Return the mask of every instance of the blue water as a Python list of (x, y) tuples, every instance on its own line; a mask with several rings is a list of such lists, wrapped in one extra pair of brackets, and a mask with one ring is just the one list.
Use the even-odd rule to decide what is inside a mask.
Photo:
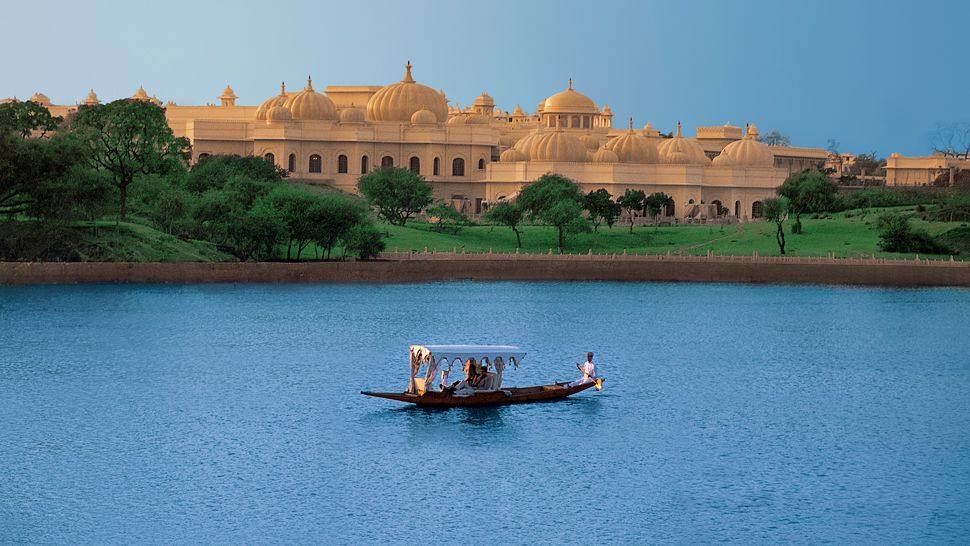
[[(675, 284), (447, 283), (385, 286), (279, 285), (0, 287), (0, 540), (82, 543), (129, 542), (438, 543), (643, 542), (968, 542), (970, 525), (970, 291)], [(402, 390), (406, 382), (406, 346), (413, 342), (517, 343), (529, 351), (521, 369), (506, 372), (506, 384), (533, 384), (574, 377), (583, 351), (593, 350), (608, 380), (602, 393), (585, 392), (566, 402), (485, 409), (423, 410), (358, 395), (360, 389)]]

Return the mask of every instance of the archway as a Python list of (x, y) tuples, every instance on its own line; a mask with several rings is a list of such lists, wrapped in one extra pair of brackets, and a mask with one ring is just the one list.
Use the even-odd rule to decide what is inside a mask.
[(762, 218), (763, 216), (763, 205), (761, 201), (753, 201), (751, 211), (751, 216), (753, 219)]

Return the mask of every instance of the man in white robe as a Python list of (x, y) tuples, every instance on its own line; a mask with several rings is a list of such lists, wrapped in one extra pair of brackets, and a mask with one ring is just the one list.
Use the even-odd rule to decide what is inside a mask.
[(574, 381), (569, 384), (570, 387), (577, 386), (593, 382), (595, 382), (598, 378), (596, 366), (593, 362), (593, 352), (587, 352), (585, 364), (577, 364), (577, 367), (582, 374), (582, 377), (578, 380)]

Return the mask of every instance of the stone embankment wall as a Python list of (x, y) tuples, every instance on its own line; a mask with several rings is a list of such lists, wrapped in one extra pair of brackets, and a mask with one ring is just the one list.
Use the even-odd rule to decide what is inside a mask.
[(0, 262), (0, 285), (106, 283), (348, 282), (381, 283), (463, 280), (496, 281), (638, 281), (864, 285), (883, 286), (953, 286), (970, 287), (970, 262), (909, 260), (682, 256), (461, 254), (388, 253), (383, 260), (362, 262), (266, 263), (30, 263)]

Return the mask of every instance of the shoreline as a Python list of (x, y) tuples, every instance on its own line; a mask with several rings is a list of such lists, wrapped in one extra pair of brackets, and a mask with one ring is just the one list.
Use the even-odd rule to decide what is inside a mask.
[(249, 262), (227, 263), (205, 262), (0, 262), (0, 285), (25, 285), (117, 283), (176, 284), (216, 283), (411, 283), (467, 280), (476, 281), (610, 281), (633, 282), (714, 282), (756, 284), (813, 284), (906, 287), (970, 287), (970, 262), (923, 260), (856, 259), (737, 256), (454, 254), (450, 253), (386, 253), (381, 260), (318, 262)]

